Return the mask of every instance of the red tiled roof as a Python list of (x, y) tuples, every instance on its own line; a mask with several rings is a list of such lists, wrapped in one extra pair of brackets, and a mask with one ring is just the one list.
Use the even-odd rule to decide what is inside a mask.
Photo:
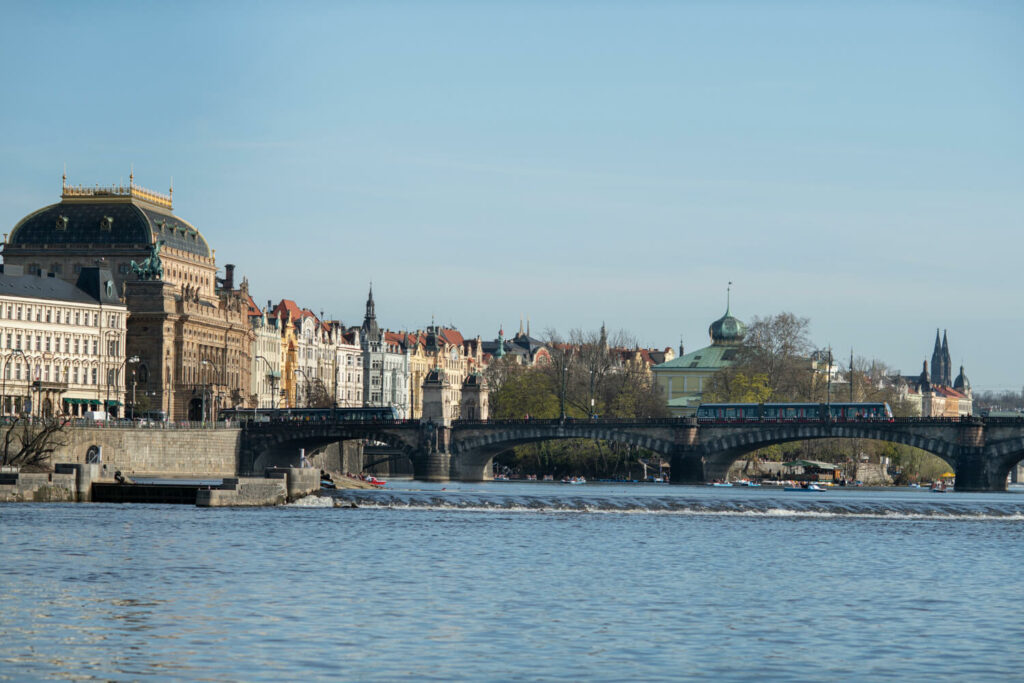
[(247, 295), (248, 316), (253, 317), (258, 317), (262, 315), (262, 312), (256, 304), (253, 299), (251, 295)]
[(282, 299), (274, 308), (272, 312), (275, 317), (285, 317), (290, 318), (294, 323), (301, 319), (302, 311), (294, 301), (286, 299)]
[(459, 346), (463, 344), (464, 340), (463, 335), (458, 330), (447, 328), (439, 328), (439, 336), (449, 344)]

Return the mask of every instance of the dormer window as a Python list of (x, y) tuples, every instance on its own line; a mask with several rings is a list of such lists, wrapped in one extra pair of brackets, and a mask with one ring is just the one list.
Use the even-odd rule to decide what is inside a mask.
[(59, 215), (56, 220), (55, 228), (59, 231), (66, 231), (68, 223), (68, 217), (63, 215)]
[(107, 216), (101, 217), (100, 226), (100, 230), (104, 232), (111, 232), (112, 228), (113, 221), (113, 217)]

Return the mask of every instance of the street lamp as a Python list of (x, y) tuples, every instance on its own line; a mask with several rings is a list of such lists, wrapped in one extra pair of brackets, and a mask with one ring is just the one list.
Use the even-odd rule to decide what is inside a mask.
[(305, 380), (306, 396), (306, 407), (309, 407), (309, 392), (310, 380), (306, 370), (300, 367), (295, 368), (295, 373), (301, 373)]
[[(132, 356), (130, 357), (126, 357), (119, 365), (114, 376), (114, 381), (117, 382), (121, 371), (128, 362), (130, 362), (134, 364), (140, 361), (140, 356)], [(110, 387), (111, 383), (108, 377), (106, 398), (106, 402), (104, 406), (104, 412), (109, 411), (110, 403)]]
[[(201, 378), (204, 381), (201, 385), (202, 389), (201, 400), (201, 422), (205, 423), (207, 419), (207, 402), (206, 400), (208, 388), (208, 382), (205, 382), (206, 378), (206, 374), (204, 371)], [(201, 366), (208, 366), (213, 364), (205, 358), (201, 360)]]
[[(26, 355), (22, 349), (15, 349), (9, 354), (8, 354), (4, 361), (2, 373), (2, 380), (0, 380), (0, 401), (6, 402), (6, 395), (5, 391), (6, 387), (7, 365), (11, 358), (16, 355), (20, 355), (25, 361), (26, 365), (30, 367), (30, 362)], [(12, 402), (12, 410), (13, 408), (13, 400)]]
[[(271, 409), (276, 408), (275, 379), (276, 381), (275, 372), (272, 365), (268, 359), (261, 355), (257, 355), (255, 358), (264, 362), (268, 368), (268, 374), (267, 376), (271, 385)], [(258, 406), (259, 402), (259, 398), (257, 393), (257, 398), (256, 405)], [(255, 414), (255, 407), (254, 409), (254, 416)]]
[(566, 390), (568, 366), (564, 364), (564, 359), (563, 357), (562, 376), (561, 407), (561, 420), (564, 424), (566, 417), (565, 406)]

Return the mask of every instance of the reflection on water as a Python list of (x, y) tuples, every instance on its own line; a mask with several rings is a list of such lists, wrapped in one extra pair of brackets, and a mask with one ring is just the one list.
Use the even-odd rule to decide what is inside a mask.
[(996, 680), (1019, 677), (1024, 658), (1016, 594), (1024, 552), (1024, 498), (1016, 494), (932, 494), (914, 491), (832, 491), (820, 494), (687, 487), (515, 484), (427, 484), (408, 482), (377, 491), (339, 491), (282, 508), (210, 510), (184, 506), (0, 505), (0, 545), (3, 549), (0, 679), (51, 678), (234, 680), (346, 679), (543, 680), (826, 679)]

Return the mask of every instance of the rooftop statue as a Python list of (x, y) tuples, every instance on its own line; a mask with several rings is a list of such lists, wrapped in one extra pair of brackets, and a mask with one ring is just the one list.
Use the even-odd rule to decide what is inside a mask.
[(151, 254), (141, 264), (131, 261), (131, 266), (134, 273), (142, 280), (161, 280), (163, 275), (162, 262), (159, 255), (161, 248), (165, 241), (159, 240), (154, 243)]

